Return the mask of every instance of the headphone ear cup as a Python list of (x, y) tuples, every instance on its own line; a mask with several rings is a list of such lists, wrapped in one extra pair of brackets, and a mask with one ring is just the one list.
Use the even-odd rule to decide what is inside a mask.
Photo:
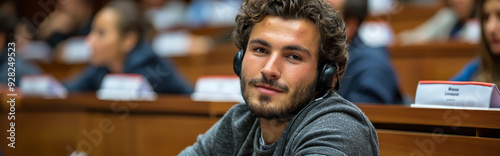
[(238, 77), (240, 77), (241, 71), (242, 62), (245, 51), (242, 49), (238, 51), (235, 55), (233, 61), (233, 69), (235, 73)]
[(319, 71), (318, 76), (318, 82), (316, 90), (319, 91), (324, 91), (331, 88), (331, 87), (335, 73), (337, 69), (335, 66), (329, 64), (325, 64)]

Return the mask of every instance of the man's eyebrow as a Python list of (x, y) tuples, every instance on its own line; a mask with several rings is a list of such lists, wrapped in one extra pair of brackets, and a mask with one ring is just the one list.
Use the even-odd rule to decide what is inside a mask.
[(256, 43), (257, 43), (270, 48), (271, 46), (269, 43), (261, 39), (253, 39), (249, 41), (249, 44)]
[[(292, 50), (301, 52), (306, 54), (307, 55), (312, 56), (312, 53), (306, 48), (302, 46), (296, 45), (288, 45), (283, 48), (283, 50)], [(253, 39), (249, 41), (249, 44), (255, 43), (263, 45), (263, 46), (271, 48), (271, 46), (267, 41), (260, 39), (256, 38), (258, 39)]]
[(292, 50), (301, 52), (306, 54), (310, 56), (312, 56), (312, 53), (307, 49), (301, 46), (297, 45), (289, 45), (287, 46), (286, 46), (282, 49), (285, 50)]

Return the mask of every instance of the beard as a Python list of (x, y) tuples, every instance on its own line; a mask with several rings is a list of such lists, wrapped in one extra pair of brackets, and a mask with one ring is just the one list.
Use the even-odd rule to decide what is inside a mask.
[[(241, 91), (244, 99), (247, 104), (250, 111), (251, 111), (252, 115), (258, 118), (263, 118), (268, 120), (279, 119), (284, 119), (293, 117), (297, 113), (303, 108), (312, 100), (316, 86), (316, 79), (311, 83), (304, 82), (299, 84), (293, 92), (289, 93), (289, 87), (285, 84), (281, 84), (276, 81), (278, 80), (270, 80), (264, 77), (247, 80), (245, 75), (243, 73), (240, 80), (241, 86)], [(289, 94), (288, 99), (281, 101), (272, 101), (271, 96), (259, 93), (255, 94), (247, 90), (247, 86), (255, 85), (257, 84), (266, 84), (272, 87), (277, 88), (284, 91), (285, 94)], [(273, 106), (269, 106), (272, 104)]]

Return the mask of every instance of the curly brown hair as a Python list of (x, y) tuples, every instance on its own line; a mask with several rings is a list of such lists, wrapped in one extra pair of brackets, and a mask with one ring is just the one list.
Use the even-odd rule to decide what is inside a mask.
[(241, 7), (241, 13), (236, 16), (236, 26), (233, 31), (232, 38), (236, 46), (240, 49), (246, 49), (251, 31), (255, 24), (262, 21), (267, 15), (277, 16), (284, 19), (304, 19), (312, 21), (321, 34), (320, 41), (318, 48), (319, 55), (318, 63), (318, 67), (326, 63), (336, 65), (338, 73), (337, 82), (343, 76), (348, 58), (345, 28), (345, 25), (340, 14), (327, 2), (320, 0), (246, 0)]

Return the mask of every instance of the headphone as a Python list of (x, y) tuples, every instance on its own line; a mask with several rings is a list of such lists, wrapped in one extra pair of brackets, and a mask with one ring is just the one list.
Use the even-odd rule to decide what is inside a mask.
[[(335, 64), (330, 64), (326, 63), (321, 66), (318, 66), (318, 72), (317, 83), (316, 91), (326, 91), (333, 87), (331, 85), (333, 80), (332, 79), (336, 73), (337, 67)], [(241, 78), (241, 68), (243, 59), (245, 52), (245, 50), (241, 49), (235, 55), (233, 61), (233, 69), (236, 75)], [(333, 89), (338, 90), (340, 86), (338, 79), (334, 88)]]

